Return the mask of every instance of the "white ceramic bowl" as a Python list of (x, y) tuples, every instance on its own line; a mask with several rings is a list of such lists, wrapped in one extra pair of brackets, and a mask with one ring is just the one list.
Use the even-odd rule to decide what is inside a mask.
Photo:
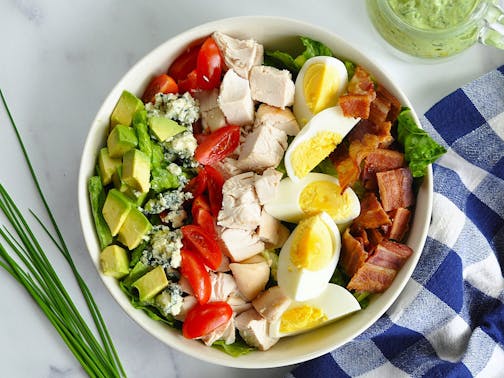
[[(78, 193), (81, 224), (87, 246), (91, 257), (98, 271), (100, 250), (95, 230), (87, 192), (87, 179), (93, 175), (98, 149), (104, 145), (110, 115), (117, 100), (124, 88), (140, 96), (152, 76), (166, 71), (172, 61), (182, 52), (189, 42), (218, 30), (238, 38), (254, 38), (268, 49), (292, 50), (294, 45), (299, 49), (300, 42), (297, 36), (307, 36), (326, 44), (337, 56), (349, 59), (368, 69), (376, 79), (392, 92), (404, 106), (412, 107), (404, 94), (384, 71), (360, 50), (329, 31), (301, 22), (289, 19), (274, 17), (253, 16), (224, 19), (199, 26), (174, 37), (154, 50), (136, 64), (117, 84), (110, 93), (99, 110), (91, 126), (85, 145), (80, 168)], [(416, 209), (407, 243), (415, 252), (397, 275), (391, 287), (384, 293), (374, 298), (366, 309), (337, 322), (304, 334), (282, 339), (271, 349), (265, 352), (253, 352), (237, 358), (232, 357), (218, 350), (204, 346), (202, 342), (185, 339), (180, 332), (150, 318), (143, 311), (134, 309), (127, 298), (120, 289), (115, 279), (100, 274), (107, 288), (126, 313), (147, 331), (169, 346), (207, 362), (233, 367), (250, 368), (265, 368), (283, 366), (313, 359), (342, 345), (358, 336), (375, 322), (391, 305), (405, 286), (417, 263), (425, 241), (431, 214), (432, 200), (432, 172), (430, 167), (418, 194)]]

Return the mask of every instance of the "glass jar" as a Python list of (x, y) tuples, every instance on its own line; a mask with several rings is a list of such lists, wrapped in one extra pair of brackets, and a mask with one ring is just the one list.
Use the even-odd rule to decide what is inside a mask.
[(504, 35), (502, 31), (504, 23), (504, 13), (494, 0), (367, 0), (367, 10), (371, 21), (378, 32), (391, 46), (400, 51), (416, 57), (427, 59), (445, 58), (459, 53), (478, 42), (504, 49)]

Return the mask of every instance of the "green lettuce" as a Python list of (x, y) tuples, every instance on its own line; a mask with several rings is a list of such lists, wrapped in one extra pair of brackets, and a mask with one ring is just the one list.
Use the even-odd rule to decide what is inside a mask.
[(425, 175), (427, 166), (433, 163), (446, 152), (445, 148), (437, 143), (423, 130), (418, 127), (411, 111), (409, 108), (403, 108), (398, 117), (398, 141), (404, 146), (405, 158), (409, 165), (413, 177), (422, 177)]
[(331, 50), (321, 42), (313, 40), (307, 37), (299, 37), (305, 49), (303, 52), (296, 57), (294, 57), (288, 53), (277, 50), (273, 51), (265, 51), (265, 64), (279, 68), (288, 69), (294, 76), (298, 73), (304, 63), (309, 59), (316, 56), (334, 56)]
[(250, 352), (255, 350), (255, 348), (251, 347), (245, 343), (242, 339), (238, 337), (236, 341), (232, 344), (227, 344), (222, 340), (218, 340), (213, 343), (212, 346), (213, 347), (220, 350), (233, 357), (238, 357), (242, 355), (248, 354)]

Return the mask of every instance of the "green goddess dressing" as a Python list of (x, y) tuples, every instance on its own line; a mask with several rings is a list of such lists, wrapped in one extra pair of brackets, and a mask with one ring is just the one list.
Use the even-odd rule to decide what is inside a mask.
[(476, 42), (481, 25), (480, 21), (486, 5), (495, 1), (475, 0), (367, 0), (368, 13), (375, 27), (385, 40), (398, 49), (409, 54), (423, 58), (433, 58), (446, 57), (460, 52)]

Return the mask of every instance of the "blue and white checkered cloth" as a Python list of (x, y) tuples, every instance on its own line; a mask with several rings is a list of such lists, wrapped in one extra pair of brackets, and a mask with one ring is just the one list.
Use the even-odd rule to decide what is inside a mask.
[(504, 377), (504, 220), (504, 65), (449, 95), (432, 107), (421, 120), (423, 126), (436, 140), (449, 150), (433, 167), (434, 180), (433, 217), (426, 244), (415, 271), (397, 301), (374, 325), (354, 340), (328, 354), (300, 365), (290, 373), (289, 377), (303, 378), (340, 377)]

